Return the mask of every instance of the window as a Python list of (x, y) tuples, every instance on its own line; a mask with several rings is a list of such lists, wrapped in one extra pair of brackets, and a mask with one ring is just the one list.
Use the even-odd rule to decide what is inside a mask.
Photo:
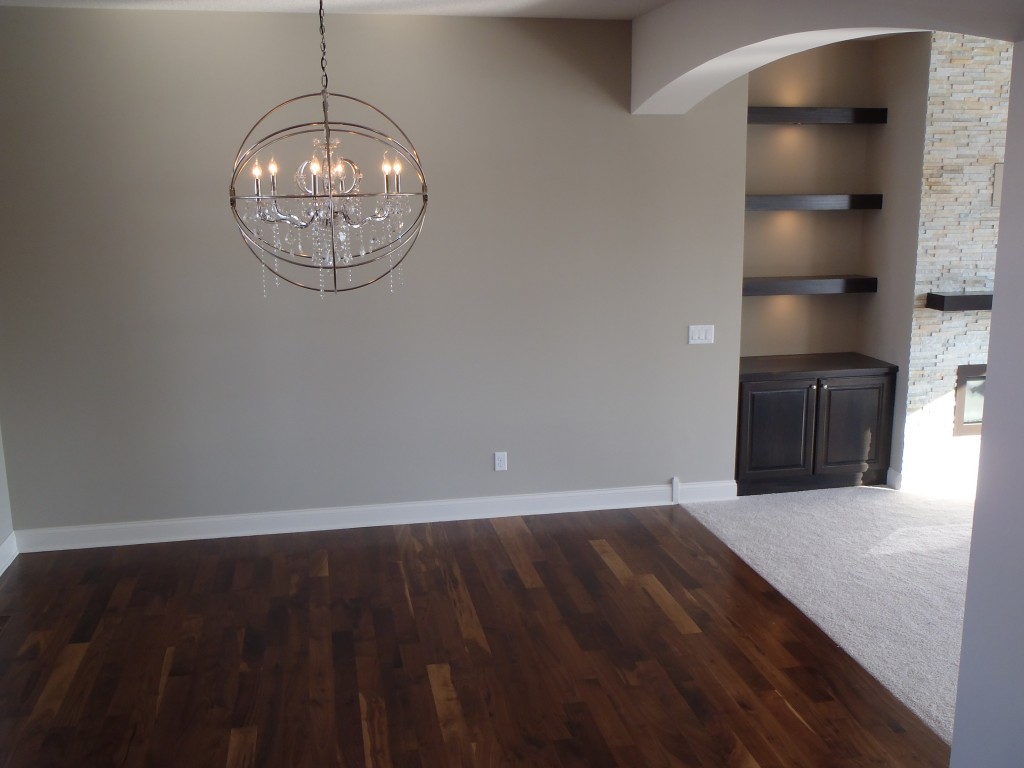
[(977, 435), (981, 433), (984, 404), (987, 365), (962, 365), (957, 368), (957, 377), (955, 395), (954, 425), (953, 432), (954, 436), (971, 435)]

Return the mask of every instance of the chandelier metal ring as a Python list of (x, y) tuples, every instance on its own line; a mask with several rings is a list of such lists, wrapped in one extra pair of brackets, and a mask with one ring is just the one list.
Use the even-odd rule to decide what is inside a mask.
[[(320, 4), (322, 91), (288, 99), (265, 113), (247, 133), (235, 157), (230, 184), (230, 202), (233, 216), (244, 242), (267, 270), (288, 283), (324, 293), (338, 293), (370, 285), (389, 275), (402, 264), (420, 234), (425, 219), (428, 197), (426, 180), (419, 154), (404, 131), (386, 114), (365, 100), (328, 91), (322, 0)], [(343, 119), (332, 118), (332, 110), (345, 114)]]

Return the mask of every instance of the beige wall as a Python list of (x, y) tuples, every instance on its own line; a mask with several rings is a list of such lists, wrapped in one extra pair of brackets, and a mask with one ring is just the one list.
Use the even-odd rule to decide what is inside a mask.
[[(432, 195), (428, 221), (395, 295), (375, 288), (329, 299), (284, 287), (263, 299), (260, 271), (233, 229), (226, 201), (230, 162), (245, 132), (263, 111), (284, 98), (318, 89), (318, 58), (315, 16), (0, 9), (0, 59), (5, 78), (0, 147), (8, 242), (0, 261), (0, 407), (16, 528), (666, 483), (733, 478), (741, 264), (746, 88), (741, 79), (686, 116), (641, 118), (629, 115), (629, 24), (334, 16), (328, 23), (331, 88), (369, 99), (397, 119), (422, 152)], [(689, 323), (715, 323), (715, 346), (686, 346)], [(509, 451), (509, 472), (492, 472), (494, 450)]]
[[(977, 500), (975, 510), (951, 763), (952, 768), (1017, 765), (1024, 750), (1024, 666), (1020, 663), (1021, 639), (1024, 635), (1024, 601), (1019, 599), (1019, 589), (1024, 580), (1024, 559), (1019, 555), (1024, 536), (1024, 517), (1021, 513), (1021, 436), (1024, 432), (1024, 408), (1021, 403), (1020, 383), (1024, 378), (1024, 348), (1020, 341), (1020, 329), (1024, 327), (1024, 303), (1018, 298), (1024, 283), (1024, 63), (1024, 56), (1016, 55), (1013, 61), (1006, 148), (1006, 173), (1002, 199), (986, 395), (986, 419), (982, 441)], [(1024, 50), (1020, 39), (1014, 44), (1017, 52)]]
[(881, 101), (888, 106), (888, 125), (870, 136), (868, 173), (871, 184), (885, 191), (884, 209), (868, 220), (864, 233), (865, 259), (869, 272), (879, 278), (879, 293), (867, 298), (863, 320), (863, 352), (899, 365), (895, 399), (891, 465), (898, 471), (902, 468), (907, 401), (907, 388), (917, 253), (931, 36), (928, 32), (888, 38), (877, 42), (873, 70)]
[(0, 545), (4, 542), (13, 531), (13, 526), (9, 496), (6, 466), (3, 447), (2, 436), (0, 436)]

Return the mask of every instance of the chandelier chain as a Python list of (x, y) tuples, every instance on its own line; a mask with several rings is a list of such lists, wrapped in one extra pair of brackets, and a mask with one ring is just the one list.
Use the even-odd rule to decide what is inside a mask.
[[(321, 95), (323, 116), (324, 140), (324, 148), (326, 163), (326, 171), (324, 178), (326, 186), (330, 244), (329, 248), (331, 265), (336, 264), (337, 260), (335, 210), (334, 197), (334, 160), (331, 154), (331, 136), (328, 101), (329, 97), (326, 52), (325, 19), (324, 0), (319, 0), (319, 13), (321, 48), (322, 91)], [(332, 292), (337, 292), (337, 269), (331, 269)], [(322, 268), (320, 278), (321, 284), (320, 289), (322, 298), (324, 291), (324, 276)]]
[(325, 29), (325, 19), (324, 0), (320, 0), (319, 5), (319, 28), (321, 40), (321, 50), (322, 90), (326, 94), (328, 87)]

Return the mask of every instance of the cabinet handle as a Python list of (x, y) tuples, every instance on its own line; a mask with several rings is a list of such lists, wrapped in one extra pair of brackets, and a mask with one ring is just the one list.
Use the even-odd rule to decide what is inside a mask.
[(828, 385), (826, 384), (822, 384), (822, 389), (828, 389)]
[(817, 386), (813, 384), (811, 385), (810, 386), (810, 390), (812, 390), (813, 391), (817, 389)]

